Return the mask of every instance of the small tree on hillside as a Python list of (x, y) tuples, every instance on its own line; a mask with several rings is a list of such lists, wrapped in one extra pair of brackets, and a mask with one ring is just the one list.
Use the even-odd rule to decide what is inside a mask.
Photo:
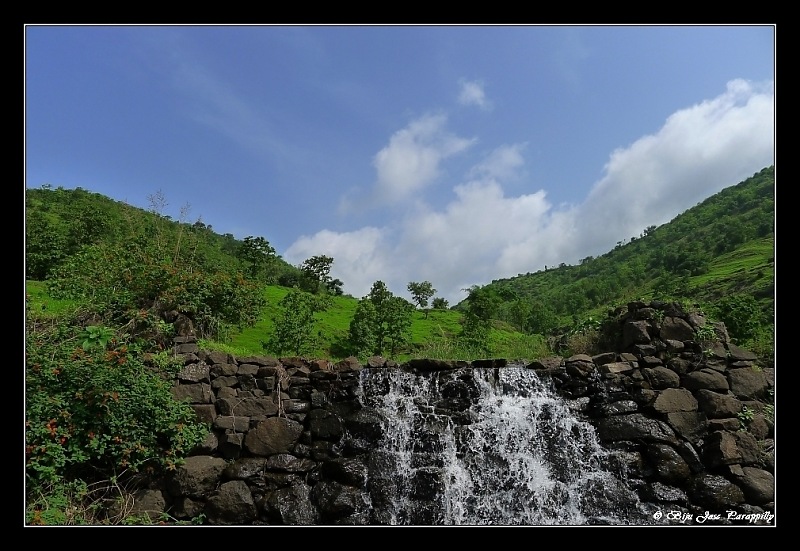
[(274, 352), (278, 354), (289, 353), (299, 355), (312, 352), (314, 347), (314, 335), (315, 313), (327, 310), (328, 304), (324, 298), (317, 297), (299, 289), (293, 289), (278, 303), (283, 311), (276, 324), (274, 332), (268, 342), (262, 344), (265, 350)]
[(370, 354), (381, 355), (388, 345), (391, 354), (395, 354), (410, 338), (409, 331), (412, 320), (413, 305), (401, 297), (394, 296), (382, 281), (376, 281), (373, 285), (369, 294), (360, 300), (349, 328), (349, 339), (355, 353), (359, 355)]
[(343, 295), (343, 282), (337, 278), (333, 278), (326, 284), (326, 288), (329, 293), (336, 296), (340, 296)]
[(486, 288), (475, 285), (466, 290), (469, 294), (466, 302), (466, 309), (462, 323), (462, 331), (460, 337), (464, 342), (468, 346), (484, 352), (489, 352), (489, 336), (493, 318), (499, 303), (499, 295)]
[(421, 309), (424, 311), (425, 317), (427, 319), (428, 312), (427, 308), (429, 299), (436, 293), (436, 289), (434, 289), (429, 281), (425, 281), (421, 282), (409, 282), (407, 288), (412, 295), (413, 300), (417, 305)]
[(318, 294), (322, 289), (329, 290), (333, 289), (335, 295), (335, 289), (341, 286), (341, 281), (331, 279), (330, 273), (334, 259), (325, 255), (316, 255), (306, 260), (301, 264), (300, 269), (302, 273), (301, 284), (302, 289), (314, 294)]
[(714, 309), (718, 319), (724, 323), (733, 341), (737, 343), (741, 343), (754, 337), (761, 326), (762, 316), (757, 300), (751, 295), (734, 294), (723, 297), (719, 300)]
[(525, 331), (531, 334), (536, 334), (547, 335), (558, 326), (558, 318), (554, 310), (550, 307), (536, 300), (531, 306), (525, 320)]
[(366, 297), (358, 302), (353, 318), (350, 323), (349, 327), (348, 340), (354, 354), (358, 356), (364, 356), (372, 354), (375, 350), (377, 339), (376, 331), (377, 319), (377, 315), (374, 304)]
[(247, 266), (248, 275), (255, 280), (265, 271), (276, 256), (275, 250), (265, 238), (261, 237), (248, 236), (242, 241), (235, 255)]
[(385, 325), (386, 333), (386, 341), (391, 355), (393, 356), (398, 353), (402, 346), (406, 345), (410, 339), (409, 333), (412, 322), (412, 314), (414, 310), (414, 306), (403, 297), (393, 296), (386, 302), (381, 323)]

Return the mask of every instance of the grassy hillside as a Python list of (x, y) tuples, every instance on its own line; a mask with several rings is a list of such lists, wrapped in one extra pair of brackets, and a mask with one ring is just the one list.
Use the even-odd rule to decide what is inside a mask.
[[(494, 281), (486, 286), (496, 301), (489, 346), (492, 355), (524, 359), (545, 353), (547, 336), (579, 328), (588, 318), (602, 318), (612, 308), (634, 299), (664, 299), (686, 301), (715, 314), (715, 306), (731, 297), (752, 297), (757, 301), (759, 324), (771, 334), (774, 321), (774, 167), (768, 167), (744, 181), (725, 189), (659, 227), (652, 226), (599, 257), (582, 259), (577, 266), (565, 265)], [(202, 222), (173, 221), (158, 213), (158, 197), (154, 197), (154, 208), (147, 212), (82, 189), (58, 189), (26, 190), (26, 261), (30, 307), (52, 314), (69, 306), (70, 302), (51, 298), (43, 281), (88, 245), (123, 240), (132, 227), (138, 228), (139, 238), (172, 240), (197, 257), (197, 269), (218, 266), (244, 270), (248, 267), (237, 253), (242, 244), (230, 235), (220, 236)], [(253, 326), (230, 327), (214, 341), (205, 341), (206, 346), (228, 350), (241, 355), (261, 354), (281, 312), (278, 304), (290, 289), (277, 283), (279, 273), (296, 275), (297, 269), (279, 260), (262, 282), (264, 305)], [(465, 306), (463, 302), (448, 310), (431, 310), (427, 318), (420, 310), (414, 313), (409, 345), (399, 353), (398, 359), (419, 356), (451, 358), (471, 353), (455, 346)], [(348, 328), (356, 308), (357, 298), (331, 295), (331, 308), (316, 315), (314, 356), (338, 358), (346, 356)]]
[(709, 262), (709, 268), (707, 273), (689, 278), (691, 290), (694, 296), (703, 301), (712, 303), (721, 298), (732, 294), (752, 293), (764, 307), (765, 312), (771, 313), (774, 308), (774, 273), (775, 265), (774, 238), (770, 236), (747, 242), (730, 252), (722, 254)]
[(763, 324), (771, 324), (774, 316), (774, 167), (768, 167), (743, 182), (725, 189), (659, 227), (652, 226), (598, 258), (587, 257), (574, 266), (563, 264), (555, 268), (493, 281), (485, 287), (500, 296), (499, 317), (524, 330), (524, 317), (518, 316), (519, 304), (534, 303), (552, 309), (558, 324), (564, 329), (590, 316), (603, 316), (610, 305), (622, 304), (633, 299), (660, 299), (681, 300), (711, 306), (722, 298), (735, 294), (751, 296), (757, 299)]
[[(472, 359), (468, 352), (454, 342), (462, 329), (461, 323), (462, 313), (455, 310), (430, 310), (427, 315), (422, 311), (418, 310), (413, 313), (409, 345), (393, 359), (400, 362), (413, 357), (447, 359)], [(316, 315), (315, 333), (315, 351), (308, 356), (319, 358), (341, 359), (349, 355), (347, 348), (348, 329), (359, 300), (346, 296), (331, 297), (333, 305), (327, 310)], [(262, 343), (267, 340), (273, 330), (280, 311), (278, 304), (290, 290), (286, 287), (268, 286), (263, 290), (266, 301), (262, 316), (255, 325), (231, 333), (224, 342), (203, 341), (204, 346), (230, 352), (240, 356), (266, 354)], [(518, 359), (531, 359), (548, 353), (545, 339), (538, 335), (526, 335), (501, 322), (497, 322), (490, 335), (490, 348), (496, 356)]]
[[(26, 250), (26, 278), (39, 281), (49, 279), (67, 260), (88, 245), (115, 243), (131, 243), (139, 238), (155, 243), (173, 243), (182, 255), (192, 257), (197, 263), (206, 267), (232, 266), (242, 269), (247, 267), (238, 254), (244, 242), (229, 234), (219, 235), (198, 216), (194, 221), (189, 220), (190, 205), (183, 205), (179, 221), (163, 213), (168, 203), (159, 191), (149, 196), (150, 208), (145, 210), (81, 188), (68, 189), (45, 187), (26, 189), (26, 219), (25, 228)], [(272, 270), (276, 280), (281, 274), (295, 272), (296, 268), (276, 256)]]

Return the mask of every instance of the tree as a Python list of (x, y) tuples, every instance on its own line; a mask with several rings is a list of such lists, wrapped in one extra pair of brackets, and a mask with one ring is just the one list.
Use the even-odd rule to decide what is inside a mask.
[(97, 243), (103, 240), (104, 236), (110, 232), (110, 221), (108, 215), (95, 205), (90, 204), (86, 204), (74, 213), (74, 217), (69, 221), (68, 236), (68, 242), (67, 246), (69, 251), (77, 251), (82, 245)]
[(314, 345), (313, 333), (316, 313), (326, 310), (328, 306), (326, 301), (307, 292), (297, 289), (292, 289), (278, 304), (284, 310), (276, 323), (274, 332), (268, 342), (261, 344), (265, 349), (279, 354), (288, 353), (299, 355), (312, 352)]
[(483, 352), (488, 352), (489, 344), (489, 335), (492, 324), (492, 320), (500, 302), (500, 297), (490, 288), (475, 285), (466, 290), (469, 294), (466, 300), (466, 309), (462, 323), (461, 338), (467, 345)]
[(438, 297), (433, 299), (432, 304), (432, 308), (435, 309), (440, 309), (444, 310), (448, 308), (449, 304), (447, 300), (441, 297)]
[(377, 315), (374, 304), (370, 300), (365, 297), (358, 302), (354, 315), (349, 326), (348, 340), (352, 348), (353, 353), (357, 356), (363, 356), (372, 354), (374, 352), (377, 339), (376, 331), (377, 319)]
[(428, 300), (436, 293), (436, 289), (434, 289), (429, 281), (425, 281), (421, 282), (409, 282), (407, 288), (412, 295), (413, 300), (421, 310), (422, 308), (427, 319), (428, 312), (426, 308), (428, 304)]
[(376, 281), (373, 285), (369, 294), (360, 300), (349, 328), (349, 338), (355, 353), (359, 355), (364, 354), (382, 355), (387, 346), (391, 354), (396, 354), (401, 347), (409, 342), (410, 336), (408, 332), (411, 324), (414, 307), (411, 303), (401, 297), (394, 296), (382, 281)]
[[(474, 285), (468, 289), (464, 289), (469, 293), (466, 302), (467, 310), (476, 315), (479, 319), (488, 320), (494, 318), (498, 308), (503, 299), (494, 288), (486, 286), (484, 287)], [(512, 291), (509, 293), (502, 291), (502, 293), (510, 298), (514, 296)]]
[(385, 331), (386, 341), (391, 355), (394, 356), (401, 348), (409, 342), (410, 338), (409, 332), (412, 322), (412, 314), (415, 306), (403, 298), (398, 296), (392, 296), (384, 305), (382, 314), (381, 325), (385, 327)]
[(375, 336), (375, 340), (373, 348), (373, 353), (378, 355), (382, 354), (387, 331), (383, 321), (387, 303), (393, 295), (383, 281), (378, 280), (374, 282), (369, 294), (365, 298), (373, 304), (375, 312), (375, 318), (373, 322)]
[[(302, 273), (301, 288), (313, 294), (318, 294), (321, 289), (330, 290), (332, 286), (335, 290), (334, 280), (331, 278), (330, 273), (334, 259), (325, 255), (316, 255), (306, 260), (301, 264), (300, 269)], [(341, 286), (340, 280), (335, 280)]]
[(386, 285), (383, 281), (377, 280), (379, 281), (374, 282), (369, 293), (366, 298), (370, 300), (377, 309), (381, 308), (384, 302), (393, 296)]
[(239, 246), (233, 234), (229, 233), (225, 233), (222, 237), (223, 241), (221, 245), (221, 250), (227, 254), (232, 256), (236, 256)]
[(265, 238), (261, 237), (248, 236), (242, 242), (237, 251), (237, 257), (247, 265), (248, 269), (248, 275), (253, 279), (258, 279), (276, 256), (275, 250)]
[(343, 295), (343, 282), (337, 278), (332, 279), (327, 283), (326, 288), (329, 293), (333, 295), (339, 296)]
[(45, 280), (54, 269), (59, 266), (72, 251), (68, 251), (67, 247), (68, 241), (67, 232), (63, 226), (52, 223), (40, 210), (33, 210), (26, 213), (25, 234), (26, 239), (25, 243), (26, 251), (25, 261), (26, 267), (26, 278), (36, 280)]

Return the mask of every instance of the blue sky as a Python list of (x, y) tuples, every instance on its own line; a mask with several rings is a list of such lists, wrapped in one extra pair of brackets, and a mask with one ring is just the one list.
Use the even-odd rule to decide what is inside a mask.
[(711, 195), (775, 163), (775, 26), (615, 26), (611, 25), (541, 26), (300, 26), (86, 26), (32, 25), (25, 27), (25, 186), (81, 187), (142, 208), (151, 208), (149, 197), (161, 193), (168, 203), (162, 214), (210, 225), (215, 233), (264, 237), (292, 265), (321, 253), (334, 258), (331, 275), (344, 281), (344, 291), (360, 299), (380, 279), (396, 294), (408, 298), (407, 282), (428, 280), (452, 305), (467, 297), (463, 289), (604, 253), (650, 226), (663, 224)]

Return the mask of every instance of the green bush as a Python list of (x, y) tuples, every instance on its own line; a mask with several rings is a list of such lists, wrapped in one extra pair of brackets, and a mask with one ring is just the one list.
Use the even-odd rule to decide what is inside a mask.
[(316, 347), (314, 331), (316, 320), (315, 314), (322, 312), (330, 306), (330, 301), (324, 296), (318, 296), (299, 289), (292, 289), (278, 304), (282, 312), (276, 323), (274, 331), (269, 340), (263, 343), (264, 351), (270, 351), (280, 355), (287, 353), (299, 355), (308, 353)]
[(178, 312), (190, 318), (199, 337), (218, 337), (231, 325), (242, 326), (252, 324), (256, 321), (264, 304), (258, 284), (239, 273), (208, 269), (190, 259), (177, 258), (164, 247), (160, 248), (153, 244), (135, 241), (124, 245), (115, 243), (88, 246), (69, 258), (54, 273), (49, 283), (49, 291), (54, 298), (71, 299), (87, 305), (103, 317), (106, 323), (117, 323), (136, 336), (149, 338), (155, 343), (168, 342), (171, 335), (162, 335), (159, 330), (167, 312)]
[(751, 338), (742, 342), (741, 345), (755, 354), (759, 359), (759, 365), (762, 367), (774, 367), (775, 359), (775, 349), (774, 332), (771, 326), (762, 326)]
[(43, 324), (30, 315), (26, 322), (25, 441), (27, 491), (41, 491), (44, 487), (68, 480), (92, 481), (115, 478), (125, 473), (154, 474), (175, 468), (207, 435), (208, 428), (199, 422), (189, 404), (175, 400), (170, 391), (176, 366), (173, 362), (170, 374), (144, 365), (140, 351), (130, 343), (123, 342), (114, 329), (105, 327), (92, 333), (96, 338), (87, 340), (88, 330), (75, 325), (73, 320), (60, 319)]
[(741, 344), (754, 338), (762, 326), (762, 317), (759, 305), (756, 299), (751, 295), (736, 294), (721, 298), (715, 305), (715, 313), (718, 320), (724, 322), (730, 336), (734, 341)]

